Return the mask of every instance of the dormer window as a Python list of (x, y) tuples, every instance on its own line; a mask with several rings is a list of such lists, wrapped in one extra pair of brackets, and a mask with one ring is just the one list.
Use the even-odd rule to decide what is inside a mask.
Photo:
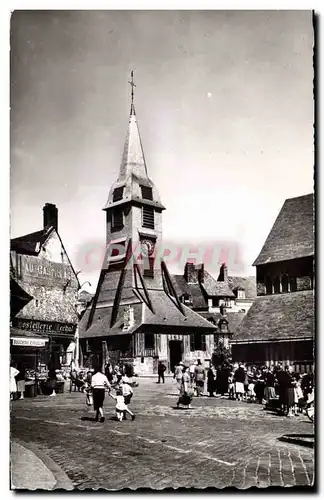
[(116, 202), (122, 200), (124, 191), (124, 186), (123, 186), (115, 189), (113, 193), (113, 202)]
[(244, 299), (246, 298), (245, 294), (245, 290), (243, 289), (238, 289), (237, 294), (237, 298), (240, 299)]
[(111, 230), (113, 231), (117, 231), (121, 230), (124, 226), (124, 221), (123, 210), (119, 208), (117, 208), (113, 210), (111, 218)]
[(144, 206), (142, 209), (142, 226), (146, 228), (154, 229), (155, 226), (154, 221), (154, 208), (150, 206)]
[(153, 196), (152, 189), (151, 187), (143, 186), (144, 185), (140, 186), (141, 190), (141, 194), (143, 199), (152, 200), (153, 200)]
[(192, 306), (193, 304), (192, 299), (190, 295), (191, 294), (185, 293), (181, 296), (181, 298), (180, 299), (183, 304), (187, 306)]

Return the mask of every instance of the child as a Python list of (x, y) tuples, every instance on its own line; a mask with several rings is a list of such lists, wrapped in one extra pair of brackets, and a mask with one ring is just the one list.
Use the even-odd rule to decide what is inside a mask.
[(302, 411), (303, 403), (303, 392), (301, 388), (301, 383), (299, 378), (298, 380), (297, 376), (295, 380), (294, 395), (294, 414), (297, 415), (299, 410), (300, 413)]
[[(121, 388), (122, 394), (124, 397), (124, 399), (125, 405), (129, 405), (131, 401), (133, 394), (133, 390), (130, 385), (126, 382), (124, 381), (124, 377), (122, 380)], [(126, 421), (126, 411), (124, 411), (124, 413), (123, 417)]]
[(231, 372), (229, 378), (228, 376), (229, 392), (229, 399), (234, 400), (235, 400), (234, 380), (234, 374), (235, 373)]
[(109, 394), (116, 402), (116, 414), (118, 421), (122, 421), (125, 412), (130, 414), (133, 420), (135, 419), (135, 415), (130, 411), (125, 403), (125, 399), (123, 395), (122, 394), (122, 390), (117, 388), (116, 392), (116, 396), (110, 393)]
[(250, 379), (250, 382), (248, 386), (248, 401), (255, 403), (256, 399), (256, 394), (254, 388), (255, 388), (255, 384), (254, 384), (253, 380)]

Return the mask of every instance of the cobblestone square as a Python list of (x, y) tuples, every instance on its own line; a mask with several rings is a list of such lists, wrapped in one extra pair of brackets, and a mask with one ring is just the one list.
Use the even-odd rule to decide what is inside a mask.
[(121, 422), (114, 421), (114, 405), (112, 399), (105, 397), (105, 422), (101, 424), (91, 420), (95, 413), (85, 405), (85, 395), (79, 392), (67, 393), (54, 397), (42, 396), (13, 402), (11, 414), (11, 438), (13, 442), (30, 450), (43, 461), (55, 476), (61, 475), (73, 488), (106, 488), (112, 490), (146, 488), (162, 489), (167, 488), (222, 488), (230, 486), (245, 489), (254, 486), (265, 488), (271, 486), (312, 486), (314, 481), (313, 425), (304, 414), (293, 418), (282, 417), (267, 411), (260, 405), (208, 397), (194, 398), (191, 410), (176, 410), (177, 394), (176, 384), (169, 377), (164, 384), (157, 384), (154, 379), (141, 379), (130, 407), (136, 415), (135, 421), (128, 420)]

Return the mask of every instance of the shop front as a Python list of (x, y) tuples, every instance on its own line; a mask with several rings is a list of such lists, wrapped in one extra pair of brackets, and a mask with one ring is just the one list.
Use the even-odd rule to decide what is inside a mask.
[(14, 317), (10, 331), (11, 341), (10, 351), (12, 363), (16, 363), (18, 370), (22, 370), (25, 374), (26, 380), (26, 388), (32, 380), (35, 385), (35, 393), (44, 393), (51, 392), (49, 385), (53, 384), (53, 377), (56, 377), (58, 393), (64, 391), (64, 380), (68, 377), (70, 369), (72, 356), (74, 357), (72, 350), (74, 344), (76, 324), (41, 321), (36, 321), (31, 319), (15, 318)]

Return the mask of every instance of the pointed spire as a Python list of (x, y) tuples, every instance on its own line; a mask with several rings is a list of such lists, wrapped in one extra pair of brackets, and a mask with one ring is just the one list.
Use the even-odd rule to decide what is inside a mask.
[(132, 173), (139, 177), (147, 178), (147, 172), (144, 154), (139, 132), (136, 116), (134, 102), (134, 87), (136, 86), (134, 83), (134, 75), (132, 70), (131, 75), (131, 81), (128, 82), (131, 86), (131, 107), (128, 127), (119, 175), (118, 179), (120, 180)]

